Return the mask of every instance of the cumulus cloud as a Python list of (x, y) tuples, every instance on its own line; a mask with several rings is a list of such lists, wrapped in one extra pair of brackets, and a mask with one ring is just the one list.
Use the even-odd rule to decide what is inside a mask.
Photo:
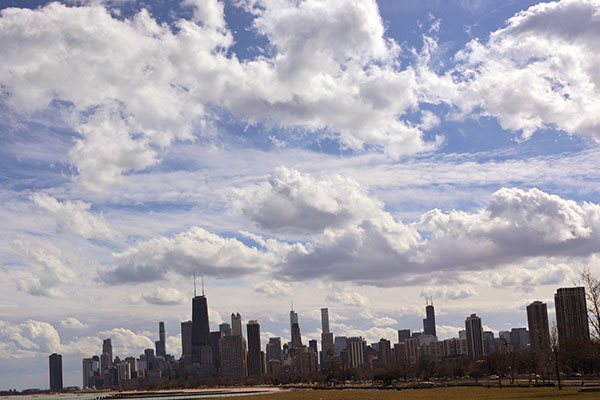
[(241, 62), (231, 50), (233, 36), (225, 22), (223, 1), (186, 0), (182, 6), (194, 8), (193, 20), (176, 20), (172, 26), (158, 23), (145, 9), (130, 18), (114, 18), (101, 3), (70, 7), (53, 2), (34, 10), (11, 8), (2, 10), (0, 21), (0, 46), (3, 56), (0, 74), (4, 103), (17, 112), (34, 111), (65, 104), (66, 120), (79, 135), (68, 156), (79, 173), (78, 179), (88, 189), (100, 191), (110, 184), (121, 182), (123, 174), (141, 170), (157, 163), (174, 141), (191, 140), (204, 132), (207, 121), (218, 116), (214, 110), (224, 108), (249, 123), (263, 122), (268, 126), (288, 126), (336, 137), (346, 147), (358, 149), (367, 144), (378, 146), (392, 157), (432, 149), (437, 144), (424, 142), (420, 128), (402, 119), (402, 115), (418, 104), (415, 73), (410, 67), (402, 71), (395, 62), (400, 47), (385, 35), (385, 29), (375, 0), (280, 1), (268, 0), (239, 2), (253, 15), (253, 29), (269, 41), (270, 51), (254, 59)]
[(420, 296), (427, 297), (431, 297), (435, 299), (456, 300), (463, 299), (474, 296), (478, 294), (476, 290), (472, 286), (463, 287), (435, 286), (422, 291)]
[(270, 297), (285, 297), (290, 296), (291, 290), (291, 286), (287, 283), (275, 280), (270, 280), (268, 281), (259, 283), (252, 285), (253, 290), (258, 293), (265, 296)]
[(61, 202), (51, 196), (41, 193), (34, 193), (31, 197), (32, 201), (41, 209), (50, 213), (56, 218), (59, 232), (67, 232), (76, 234), (87, 239), (92, 238), (96, 238), (112, 240), (119, 236), (117, 232), (113, 229), (105, 218), (101, 215), (95, 215), (90, 212), (91, 204), (80, 201), (65, 201)]
[(373, 319), (373, 324), (378, 327), (384, 326), (388, 326), (397, 325), (398, 321), (392, 318), (388, 317), (379, 317), (381, 318), (377, 318)]
[(83, 329), (88, 327), (88, 326), (77, 319), (73, 317), (68, 317), (60, 322), (61, 327), (65, 328), (76, 329)]
[(58, 333), (54, 327), (49, 323), (32, 320), (28, 320), (19, 324), (13, 324), (0, 320), (0, 341), (4, 346), (0, 347), (3, 351), (0, 355), (3, 358), (12, 358), (29, 357), (39, 353), (51, 353), (60, 351), (60, 338)]
[(107, 338), (111, 338), (113, 346), (113, 354), (116, 355), (126, 356), (134, 354), (139, 354), (143, 353), (144, 349), (150, 348), (154, 348), (154, 342), (149, 338), (143, 334), (137, 333), (129, 329), (123, 328), (114, 328), (112, 329), (98, 332), (98, 337)]
[(63, 253), (57, 248), (49, 243), (43, 243), (18, 241), (14, 243), (22, 252), (28, 268), (21, 277), (16, 280), (17, 288), (35, 296), (62, 298), (65, 297), (63, 287), (76, 281), (76, 276), (66, 262)]
[(587, 135), (600, 140), (600, 56), (599, 20), (600, 4), (594, 0), (566, 0), (564, 1), (538, 4), (510, 18), (504, 27), (492, 33), (486, 44), (474, 39), (455, 57), (460, 64), (451, 74), (455, 77), (456, 91), (446, 93), (462, 113), (479, 112), (483, 115), (497, 118), (503, 128), (522, 132), (525, 138), (542, 129), (555, 127), (571, 134)]
[(336, 175), (326, 179), (318, 180), (311, 176), (292, 169), (279, 167), (266, 183), (235, 190), (232, 207), (241, 212), (255, 223), (258, 227), (276, 232), (315, 233), (321, 232), (327, 228), (339, 228), (378, 214), (383, 205), (366, 194), (354, 180)]
[(143, 302), (148, 304), (157, 305), (173, 305), (182, 304), (186, 300), (186, 296), (180, 291), (174, 288), (166, 288), (159, 287), (144, 289), (142, 294), (134, 295), (130, 296), (133, 303), (139, 303)]
[(342, 292), (337, 292), (329, 293), (326, 298), (328, 302), (355, 307), (363, 307), (369, 304), (369, 301), (367, 297), (357, 292), (351, 292), (346, 291)]
[(163, 279), (167, 273), (176, 273), (190, 278), (194, 272), (220, 278), (243, 275), (259, 271), (273, 264), (276, 258), (274, 254), (263, 252), (255, 248), (247, 246), (235, 238), (226, 238), (209, 232), (197, 226), (187, 231), (171, 237), (159, 237), (144, 241), (119, 253), (113, 255), (117, 266), (110, 270), (101, 271), (100, 275), (103, 280), (110, 283), (147, 282)]

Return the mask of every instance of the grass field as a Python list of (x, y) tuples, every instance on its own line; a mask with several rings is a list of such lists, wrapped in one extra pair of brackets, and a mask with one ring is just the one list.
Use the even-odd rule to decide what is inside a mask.
[(446, 400), (457, 399), (461, 400), (476, 399), (492, 400), (497, 399), (600, 399), (600, 392), (577, 393), (577, 387), (567, 387), (560, 391), (555, 388), (492, 388), (488, 389), (484, 387), (457, 387), (453, 388), (442, 388), (396, 391), (360, 390), (311, 390), (258, 395), (238, 397), (235, 399), (262, 400), (303, 400), (307, 399), (324, 400), (390, 400), (435, 399)]

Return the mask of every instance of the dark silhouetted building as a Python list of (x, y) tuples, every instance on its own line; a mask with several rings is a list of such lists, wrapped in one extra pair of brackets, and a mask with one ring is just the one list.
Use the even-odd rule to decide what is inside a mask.
[(291, 337), (291, 348), (295, 349), (298, 348), (302, 347), (302, 342), (301, 337), (300, 328), (298, 323), (294, 323), (292, 324)]
[(261, 358), (261, 347), (260, 330), (260, 326), (256, 320), (250, 320), (247, 325), (248, 349), (248, 376), (260, 376), (262, 373)]
[(277, 337), (272, 337), (274, 338), (270, 338), (266, 348), (266, 353), (267, 363), (272, 360), (279, 360), (279, 367), (283, 361), (281, 343), (281, 338)]
[(526, 328), (512, 328), (510, 334), (510, 343), (514, 346), (515, 350), (520, 351), (526, 351), (529, 341), (529, 334)]
[(402, 343), (405, 339), (411, 338), (411, 330), (409, 329), (400, 329), (402, 330), (398, 330), (398, 343)]
[(382, 366), (392, 365), (391, 347), (391, 343), (388, 339), (381, 338), (379, 342), (379, 360)]
[(159, 322), (159, 340), (155, 342), (155, 344), (156, 356), (159, 357), (166, 358), (166, 347), (165, 330), (165, 326), (163, 321)]
[(482, 328), (481, 319), (474, 314), (471, 314), (465, 321), (466, 334), (467, 346), (467, 350), (469, 357), (478, 360), (483, 358), (483, 332)]
[(585, 287), (571, 287), (569, 288), (559, 288), (554, 296), (556, 317), (559, 340), (561, 342), (580, 339), (589, 340), (590, 336), (586, 302)]
[(549, 347), (549, 329), (547, 309), (547, 305), (540, 301), (535, 301), (527, 306), (527, 315), (529, 331), (529, 337), (531, 348), (538, 351), (546, 351)]
[(219, 325), (219, 331), (224, 335), (231, 335), (232, 333), (231, 325), (229, 323), (225, 323), (225, 322)]
[(328, 308), (321, 308), (321, 312), (322, 332), (324, 333), (328, 333), (330, 332), (329, 325)]
[(88, 384), (89, 377), (94, 375), (93, 362), (92, 358), (83, 358), (82, 363), (82, 375), (83, 379), (82, 384), (82, 388), (85, 388), (89, 387), (89, 382)]
[(112, 343), (110, 338), (108, 338), (103, 340), (102, 353), (102, 358), (101, 356), (102, 363), (102, 367), (101, 367), (103, 371), (111, 368), (112, 367), (113, 359), (113, 354)]
[(62, 391), (63, 387), (62, 357), (60, 354), (54, 353), (49, 356), (49, 375), (50, 391), (55, 392)]
[(426, 335), (436, 336), (435, 312), (434, 308), (433, 303), (426, 305), (426, 317), (423, 321), (423, 333)]
[(192, 303), (192, 356), (194, 357), (200, 353), (200, 346), (208, 346), (209, 342), (209, 334), (210, 330), (209, 325), (209, 319), (207, 301), (206, 296), (202, 295), (200, 296), (194, 296)]
[(182, 351), (182, 356), (186, 359), (191, 359), (192, 351), (192, 321), (187, 321), (185, 322), (181, 322), (181, 329)]

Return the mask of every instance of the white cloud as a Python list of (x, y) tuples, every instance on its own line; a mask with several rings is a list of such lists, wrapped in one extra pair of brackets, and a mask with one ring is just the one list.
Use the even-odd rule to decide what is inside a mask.
[[(263, 122), (268, 126), (298, 127), (304, 130), (338, 138), (343, 146), (358, 149), (368, 144), (377, 146), (393, 157), (433, 149), (437, 144), (424, 142), (420, 128), (402, 119), (402, 115), (418, 104), (415, 72), (411, 68), (400, 70), (396, 62), (399, 46), (387, 37), (376, 2), (372, 0), (282, 1), (269, 0), (246, 3), (254, 16), (253, 29), (268, 40), (271, 49), (266, 55), (242, 62), (228, 52), (233, 44), (233, 34), (225, 27), (224, 2), (188, 0), (182, 5), (194, 7), (194, 21), (178, 20), (172, 26), (157, 23), (145, 9), (131, 18), (115, 19), (100, 3), (70, 7), (55, 2), (34, 10), (11, 8), (2, 10), (0, 26), (3, 60), (0, 70), (0, 82), (5, 89), (3, 100), (13, 111), (26, 112), (55, 107), (79, 136), (68, 157), (79, 172), (78, 180), (88, 189), (101, 191), (109, 185), (123, 181), (122, 175), (155, 165), (174, 141), (192, 141), (196, 136), (206, 134), (207, 121), (218, 116), (206, 112), (223, 107), (248, 123)], [(52, 100), (59, 100), (73, 106), (62, 108)]]
[(153, 305), (173, 305), (182, 304), (186, 300), (186, 296), (180, 291), (174, 288), (169, 288), (158, 287), (154, 288), (149, 288), (143, 289), (141, 294), (137, 295), (132, 295), (131, 299), (133, 303), (137, 303), (142, 302)]
[(60, 322), (61, 327), (65, 328), (74, 329), (83, 329), (88, 327), (89, 326), (85, 324), (80, 321), (76, 318), (72, 317), (68, 317)]
[(381, 318), (377, 318), (373, 319), (373, 324), (378, 327), (385, 326), (397, 325), (398, 321), (392, 318), (388, 317), (379, 317)]
[(24, 272), (21, 277), (16, 280), (17, 288), (35, 296), (63, 298), (66, 296), (62, 288), (77, 281), (76, 276), (66, 263), (62, 251), (49, 243), (16, 241), (15, 244), (22, 252), (29, 269)]
[(367, 297), (357, 292), (351, 292), (345, 291), (343, 292), (337, 292), (329, 293), (326, 297), (326, 301), (330, 302), (353, 307), (363, 307), (369, 304), (369, 301)]
[(267, 297), (289, 297), (291, 293), (291, 286), (287, 283), (275, 280), (271, 280), (262, 282), (251, 285), (254, 291)]
[(12, 324), (0, 320), (0, 341), (3, 345), (0, 349), (0, 357), (5, 358), (14, 358), (29, 357), (41, 352), (47, 354), (60, 351), (60, 338), (58, 333), (51, 324), (33, 320), (28, 320), (19, 324)]
[(98, 337), (105, 338), (110, 338), (113, 346), (113, 354), (116, 356), (126, 356), (139, 354), (143, 353), (144, 349), (150, 348), (154, 348), (154, 342), (144, 334), (137, 333), (129, 329), (121, 328), (114, 328), (112, 329), (98, 332)]
[(596, 0), (566, 0), (564, 1), (538, 4), (511, 17), (504, 27), (492, 33), (486, 44), (473, 39), (456, 57), (460, 64), (453, 73), (456, 78), (457, 91), (451, 97), (450, 102), (458, 106), (462, 113), (477, 112), (481, 108), (481, 115), (496, 117), (503, 128), (522, 132), (526, 139), (536, 131), (555, 126), (571, 134), (588, 135), (600, 141), (600, 74), (600, 39), (598, 34), (600, 5)]
[(166, 237), (159, 237), (142, 242), (119, 253), (113, 255), (117, 265), (115, 269), (99, 272), (104, 281), (115, 283), (136, 282), (148, 282), (164, 278), (166, 274), (172, 272), (190, 277), (195, 273), (222, 278), (232, 276), (237, 276), (259, 271), (272, 265), (276, 259), (274, 255), (247, 246), (235, 238), (227, 238), (208, 232), (200, 227), (195, 227), (187, 231), (170, 238)]
[(94, 215), (90, 211), (91, 204), (86, 203), (79, 201), (72, 202), (68, 201), (61, 202), (51, 196), (41, 193), (35, 193), (30, 197), (38, 207), (50, 213), (56, 218), (59, 232), (68, 232), (76, 234), (86, 239), (95, 238), (113, 240), (119, 236), (102, 215)]
[(446, 286), (437, 286), (431, 287), (425, 290), (421, 291), (421, 296), (426, 297), (432, 297), (433, 299), (458, 300), (463, 299), (474, 296), (478, 294), (474, 288), (470, 286), (461, 287), (453, 286), (452, 287)]
[(280, 166), (265, 184), (248, 187), (234, 191), (233, 208), (241, 212), (255, 223), (258, 227), (277, 232), (308, 233), (317, 233), (329, 228), (339, 228), (378, 214), (383, 205), (379, 202), (371, 198), (362, 190), (356, 181), (336, 175), (323, 180), (317, 180), (309, 175)]

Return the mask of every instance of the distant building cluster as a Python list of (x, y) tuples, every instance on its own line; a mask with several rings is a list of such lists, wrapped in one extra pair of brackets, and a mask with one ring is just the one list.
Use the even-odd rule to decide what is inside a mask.
[[(314, 375), (323, 372), (348, 368), (369, 369), (414, 365), (423, 357), (436, 362), (451, 362), (467, 359), (478, 360), (497, 351), (521, 351), (529, 349), (545, 351), (550, 347), (550, 334), (546, 304), (537, 300), (527, 306), (528, 329), (521, 327), (499, 332), (499, 338), (490, 331), (484, 331), (481, 318), (473, 313), (465, 319), (465, 329), (458, 332), (458, 337), (439, 341), (436, 334), (435, 311), (432, 300), (427, 302), (422, 331), (412, 332), (408, 329), (399, 329), (396, 344), (385, 338), (369, 345), (362, 337), (335, 336), (330, 330), (328, 308), (321, 308), (321, 348), (319, 352), (317, 340), (310, 340), (307, 346), (302, 341), (298, 313), (291, 309), (290, 314), (291, 341), (283, 343), (280, 337), (269, 338), (265, 351), (261, 347), (260, 324), (255, 320), (248, 321), (244, 338), (241, 314), (231, 313), (231, 323), (221, 323), (218, 331), (210, 331), (207, 297), (203, 294), (192, 298), (192, 320), (181, 323), (182, 357), (178, 359), (166, 353), (164, 322), (159, 322), (159, 340), (155, 342), (155, 349), (147, 349), (138, 357), (114, 358), (111, 338), (104, 339), (101, 355), (82, 359), (83, 388), (98, 388), (114, 386), (135, 387), (144, 382), (159, 382), (171, 379), (196, 379), (227, 378), (238, 380), (248, 377), (277, 376), (288, 374)], [(558, 288), (555, 296), (556, 324), (559, 342), (590, 338), (584, 287)], [(59, 392), (62, 388), (62, 360), (60, 354), (51, 354), (50, 359), (50, 389)]]

